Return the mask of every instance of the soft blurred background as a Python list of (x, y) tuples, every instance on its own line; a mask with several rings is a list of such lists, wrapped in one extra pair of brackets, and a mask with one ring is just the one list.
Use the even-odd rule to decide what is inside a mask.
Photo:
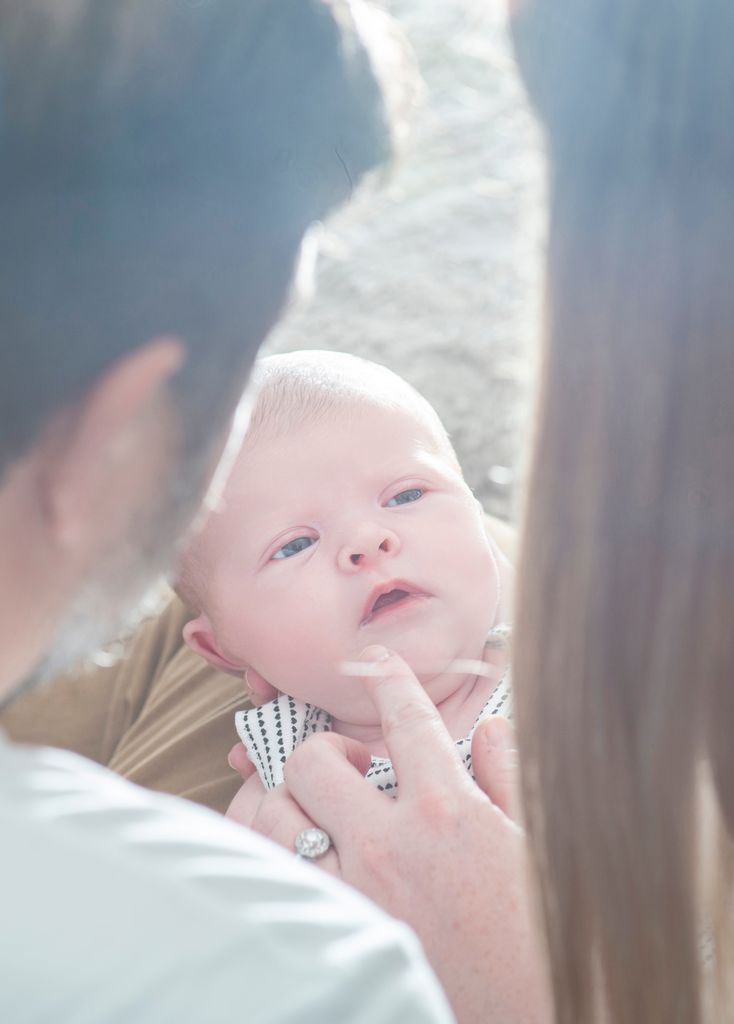
[(411, 119), (412, 130), (400, 160), (379, 192), (369, 191), (330, 222), (321, 241), (316, 297), (307, 305), (295, 309), (272, 337), (266, 351), (306, 348), (342, 349), (387, 364), (407, 378), (434, 404), (449, 430), (469, 482), (489, 512), (511, 521), (516, 512), (528, 426), (537, 342), (543, 238), (542, 148), (514, 64), (505, 22), (505, 0), (384, 0), (383, 6), (399, 21), (415, 52), (426, 90)]

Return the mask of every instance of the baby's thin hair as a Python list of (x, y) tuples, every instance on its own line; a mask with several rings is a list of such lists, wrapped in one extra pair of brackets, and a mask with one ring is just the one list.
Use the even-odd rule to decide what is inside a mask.
[(447, 431), (431, 404), (403, 378), (383, 365), (347, 353), (324, 350), (304, 350), (270, 356), (257, 361), (252, 381), (257, 395), (244, 443), (244, 449), (250, 449), (265, 435), (269, 437), (284, 435), (303, 425), (322, 422), (336, 414), (369, 406), (382, 408), (386, 411), (402, 410), (413, 413), (430, 427), (436, 443), (436, 451), (457, 463), (456, 456)]

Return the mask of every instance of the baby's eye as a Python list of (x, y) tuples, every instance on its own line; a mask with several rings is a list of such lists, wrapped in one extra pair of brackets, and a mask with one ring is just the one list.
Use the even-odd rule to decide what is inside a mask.
[(315, 538), (305, 536), (301, 536), (289, 541), (280, 548), (272, 555), (272, 559), (284, 559), (289, 558), (297, 554), (311, 546), (315, 543)]
[(411, 488), (400, 492), (386, 502), (386, 507), (393, 507), (414, 502), (420, 499), (424, 493), (422, 489), (418, 488)]

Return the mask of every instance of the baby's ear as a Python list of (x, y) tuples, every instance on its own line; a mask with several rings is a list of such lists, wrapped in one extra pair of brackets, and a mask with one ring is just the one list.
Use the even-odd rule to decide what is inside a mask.
[(238, 677), (242, 677), (245, 666), (241, 664), (236, 664), (227, 658), (220, 650), (216, 640), (212, 626), (207, 616), (203, 613), (186, 624), (183, 629), (183, 640), (189, 648), (212, 665)]

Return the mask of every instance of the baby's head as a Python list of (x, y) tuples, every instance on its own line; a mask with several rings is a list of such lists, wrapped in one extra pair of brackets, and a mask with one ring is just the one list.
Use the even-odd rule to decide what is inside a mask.
[(254, 377), (259, 390), (249, 429), (217, 510), (212, 513), (182, 559), (180, 584), (183, 595), (199, 614), (183, 630), (187, 644), (214, 665), (248, 676), (249, 686), (264, 699), (278, 690), (326, 709), (338, 721), (369, 725), (377, 715), (359, 681), (343, 673), (341, 666), (370, 644), (382, 644), (401, 654), (418, 675), (436, 704), (446, 700), (460, 677), (447, 670), (455, 660), (480, 658), (487, 632), (495, 620), (499, 603), (499, 574), (494, 551), (486, 535), (481, 510), (465, 482), (444, 427), (431, 405), (400, 377), (381, 366), (345, 354), (315, 351), (269, 357), (259, 363)]

